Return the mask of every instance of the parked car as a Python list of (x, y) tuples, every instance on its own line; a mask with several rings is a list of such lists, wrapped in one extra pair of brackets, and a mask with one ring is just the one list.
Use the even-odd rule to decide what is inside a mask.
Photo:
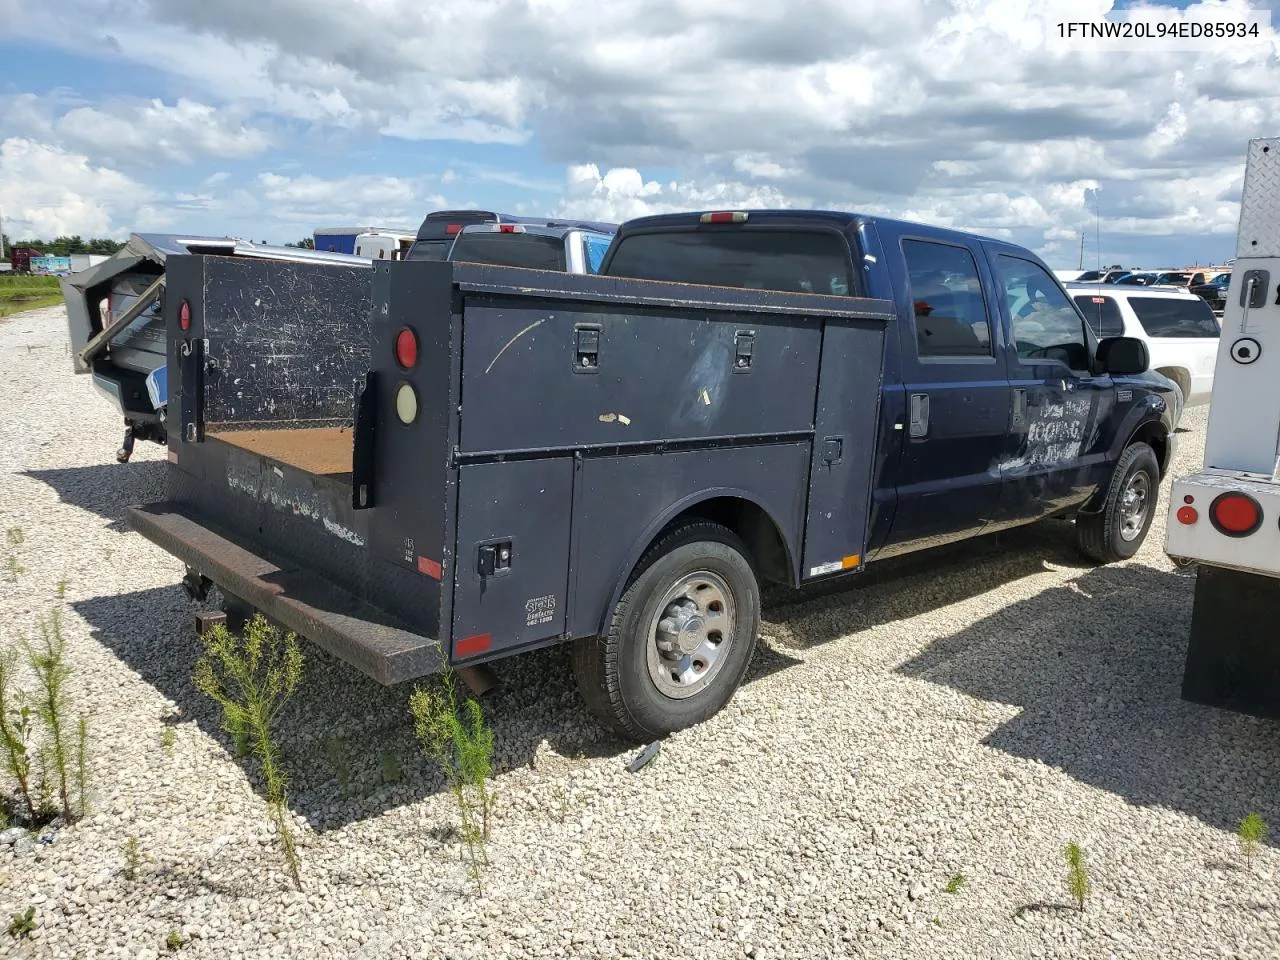
[(399, 260), (404, 259), (416, 238), (414, 233), (401, 233), (390, 231), (374, 231), (356, 235), (353, 254), (370, 259), (382, 259)]
[[(195, 256), (171, 258), (164, 310), (170, 336), (193, 347), (170, 352), (170, 377), (183, 388), (169, 408), (168, 500), (128, 510), (131, 526), (183, 561), (195, 596), (217, 583), (237, 619), (258, 610), (388, 685), (453, 666), (471, 684), (485, 662), (568, 640), (576, 683), (591, 711), (624, 736), (645, 742), (705, 720), (726, 705), (748, 670), (760, 625), (760, 581), (799, 584), (856, 575), (880, 559), (1054, 517), (1074, 519), (1078, 548), (1097, 563), (1132, 557), (1145, 539), (1174, 446), (1178, 388), (1148, 371), (1147, 345), (1140, 338), (1097, 338), (1047, 266), (1029, 250), (1000, 240), (848, 212), (732, 209), (644, 218), (622, 225), (595, 276), (454, 262), (373, 261), (372, 303), (363, 327), (302, 322), (318, 299), (336, 294), (339, 270), (321, 265)], [(263, 344), (293, 357), (288, 365), (263, 364)]]
[[(416, 238), (404, 259), (411, 260), (444, 260), (456, 236), (468, 225), (486, 223), (523, 224), (532, 225), (553, 223), (548, 217), (516, 215), (482, 210), (463, 209), (435, 211), (428, 214), (419, 228)], [(584, 229), (611, 234), (616, 228), (616, 224), (579, 220), (559, 220), (553, 222), (563, 226), (576, 226)]]
[(1065, 282), (1109, 283), (1131, 271), (1115, 268), (1108, 268), (1099, 270), (1088, 270), (1071, 279), (1059, 277)]
[(485, 223), (466, 226), (458, 233), (449, 250), (447, 260), (579, 273), (596, 273), (614, 233), (566, 225)]
[(1110, 284), (1122, 286), (1156, 286), (1158, 274), (1153, 272), (1130, 272), (1123, 274), (1108, 281)]
[(1222, 314), (1225, 310), (1227, 294), (1230, 286), (1231, 273), (1219, 273), (1206, 282), (1191, 286), (1189, 292), (1202, 297), (1216, 314)]
[(1095, 334), (1100, 337), (1124, 336), (1142, 339), (1147, 343), (1152, 369), (1177, 383), (1187, 406), (1203, 404), (1210, 401), (1221, 328), (1205, 300), (1188, 292), (1162, 289), (1132, 289), (1118, 285), (1104, 290), (1070, 283), (1066, 288), (1085, 316)]

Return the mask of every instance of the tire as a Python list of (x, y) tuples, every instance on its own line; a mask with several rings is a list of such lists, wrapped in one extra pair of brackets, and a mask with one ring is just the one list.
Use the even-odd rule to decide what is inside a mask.
[(708, 720), (726, 705), (740, 684), (752, 659), (760, 623), (760, 589), (743, 543), (732, 531), (718, 524), (696, 520), (666, 532), (642, 557), (615, 609), (604, 637), (576, 640), (572, 655), (574, 678), (589, 710), (608, 728), (636, 742), (647, 742)]
[[(1116, 465), (1102, 505), (1096, 512), (1078, 515), (1076, 521), (1077, 546), (1086, 557), (1103, 564), (1125, 560), (1135, 555), (1142, 545), (1152, 522), (1157, 504), (1160, 469), (1154, 451), (1146, 443), (1136, 442), (1125, 449)], [(1139, 491), (1143, 502), (1143, 513), (1140, 519), (1134, 517), (1133, 501), (1125, 497), (1126, 493), (1141, 485), (1146, 492)]]

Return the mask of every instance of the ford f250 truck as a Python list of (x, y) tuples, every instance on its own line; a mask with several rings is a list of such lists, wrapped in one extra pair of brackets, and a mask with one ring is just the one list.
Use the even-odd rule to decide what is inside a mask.
[(474, 677), (476, 665), (552, 643), (572, 642), (575, 678), (590, 710), (625, 737), (645, 740), (698, 723), (723, 708), (743, 678), (757, 640), (762, 579), (792, 585), (856, 575), (881, 558), (1057, 516), (1074, 517), (1081, 549), (1100, 562), (1132, 556), (1146, 535), (1173, 443), (1177, 387), (1150, 373), (1145, 344), (1125, 337), (1097, 340), (1046, 265), (1024, 248), (971, 235), (856, 214), (752, 210), (683, 214), (624, 223), (595, 276), (441, 261), (374, 262), (372, 310), (355, 318), (326, 293), (333, 267), (198, 255), (170, 258), (165, 314), (171, 343), (168, 499), (129, 509), (131, 526), (182, 560), (193, 593), (217, 584), (236, 618), (257, 610), (388, 685), (449, 667)]

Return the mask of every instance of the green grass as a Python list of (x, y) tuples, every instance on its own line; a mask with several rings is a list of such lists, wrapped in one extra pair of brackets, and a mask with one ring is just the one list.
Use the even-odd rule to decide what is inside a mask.
[(28, 310), (58, 305), (63, 302), (57, 277), (31, 276), (0, 276), (0, 319), (5, 317)]

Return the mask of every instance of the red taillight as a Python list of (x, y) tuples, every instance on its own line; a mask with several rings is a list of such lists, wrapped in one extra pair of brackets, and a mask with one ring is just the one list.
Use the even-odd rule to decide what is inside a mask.
[(189, 301), (183, 300), (180, 305), (179, 314), (179, 323), (182, 330), (186, 331), (190, 329), (191, 321), (191, 315)]
[(455, 235), (462, 231), (462, 224), (448, 224), (446, 227), (446, 235)]
[(722, 211), (716, 212), (703, 213), (700, 217), (700, 222), (705, 223), (739, 223), (746, 222), (748, 218), (748, 213), (741, 211)]
[(398, 333), (395, 342), (395, 357), (402, 368), (409, 369), (415, 365), (418, 358), (418, 344), (416, 336), (412, 330), (406, 327)]
[(520, 233), (525, 232), (523, 226), (515, 224), (502, 224), (498, 226), (499, 232), (506, 233)]
[(1185, 494), (1182, 501), (1186, 504), (1194, 504), (1195, 500), (1194, 496), (1190, 494)]
[(1251, 497), (1242, 493), (1230, 492), (1219, 495), (1210, 506), (1210, 517), (1214, 526), (1219, 532), (1231, 537), (1241, 537), (1250, 535), (1260, 527), (1263, 521), (1261, 506)]
[(1179, 522), (1185, 525), (1191, 525), (1197, 522), (1198, 518), (1198, 513), (1193, 506), (1184, 506), (1177, 509), (1176, 516)]

